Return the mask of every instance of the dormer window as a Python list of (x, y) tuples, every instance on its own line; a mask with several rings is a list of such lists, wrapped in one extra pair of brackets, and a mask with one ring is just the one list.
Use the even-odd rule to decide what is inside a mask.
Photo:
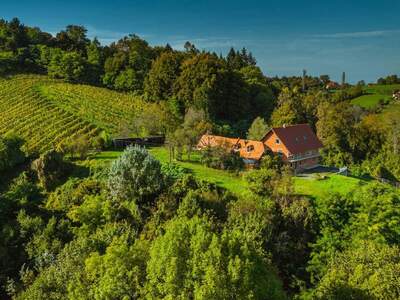
[(280, 141), (277, 137), (276, 142), (276, 144), (280, 144)]

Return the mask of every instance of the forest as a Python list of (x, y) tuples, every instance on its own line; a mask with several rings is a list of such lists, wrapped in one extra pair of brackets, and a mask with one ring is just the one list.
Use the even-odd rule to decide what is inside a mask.
[[(231, 49), (226, 55), (200, 50), (190, 42), (185, 42), (183, 51), (174, 49), (169, 45), (154, 47), (134, 33), (104, 47), (96, 38), (90, 40), (83, 26), (71, 25), (54, 35), (26, 25), (16, 18), (0, 21), (0, 184), (0, 299), (341, 299), (400, 299), (400, 102), (391, 97), (400, 87), (400, 79), (393, 74), (369, 84), (361, 80), (356, 84), (347, 83), (343, 72), (342, 82), (328, 89), (332, 81), (328, 75), (310, 76), (304, 69), (303, 76), (271, 77), (261, 71), (253, 54), (247, 49)], [(265, 155), (257, 169), (246, 171), (237, 156), (217, 149), (200, 154), (194, 148), (203, 133), (260, 140), (270, 127), (308, 123), (325, 146), (321, 151), (322, 164), (331, 167), (347, 167), (351, 178), (361, 179), (350, 192), (327, 191), (320, 197), (295, 192), (296, 175), (274, 154)], [(143, 137), (165, 135), (167, 159), (161, 159), (151, 147), (132, 146), (119, 150), (116, 159), (105, 159), (115, 137)], [(201, 178), (183, 166), (180, 162), (201, 164), (205, 168), (217, 169), (246, 183), (246, 193), (238, 193)], [(360, 105), (362, 98), (375, 96), (373, 105)]]

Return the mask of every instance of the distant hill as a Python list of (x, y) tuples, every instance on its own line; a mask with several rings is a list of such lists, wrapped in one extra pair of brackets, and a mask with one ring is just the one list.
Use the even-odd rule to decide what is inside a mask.
[(400, 90), (400, 84), (386, 85), (381, 85), (375, 84), (377, 85), (365, 86), (363, 90), (365, 94), (359, 97), (352, 99), (352, 103), (361, 107), (368, 108), (372, 108), (378, 105), (380, 100), (385, 101), (392, 101), (392, 93), (396, 90)]
[(141, 101), (129, 95), (91, 86), (70, 84), (37, 75), (19, 75), (13, 77), (0, 79), (0, 135), (12, 131), (24, 138), (26, 142), (25, 146), (28, 153), (36, 152), (42, 152), (58, 144), (68, 138), (83, 135), (89, 139), (97, 135), (104, 130), (114, 134), (121, 123), (132, 119), (137, 111), (142, 105)]

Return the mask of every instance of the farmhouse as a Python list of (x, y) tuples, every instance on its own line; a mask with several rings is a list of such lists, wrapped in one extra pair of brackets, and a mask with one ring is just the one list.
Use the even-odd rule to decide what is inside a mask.
[(260, 141), (248, 140), (237, 138), (230, 138), (219, 136), (205, 134), (201, 138), (197, 145), (197, 149), (200, 150), (205, 149), (209, 147), (220, 147), (233, 152), (239, 153), (240, 157), (244, 160), (245, 164), (251, 167), (257, 165), (260, 160), (265, 152), (265, 145)]
[(197, 146), (198, 150), (204, 149), (208, 147), (221, 147), (226, 149), (227, 151), (238, 152), (243, 159), (246, 165), (251, 166), (256, 166), (264, 154), (269, 150), (280, 155), (283, 161), (291, 166), (294, 170), (299, 171), (315, 167), (319, 164), (319, 157), (320, 159), (319, 149), (322, 148), (322, 144), (316, 136), (308, 124), (300, 124), (296, 125), (286, 126), (281, 127), (271, 128), (260, 141), (249, 140), (237, 138), (230, 138), (206, 134), (202, 136)]
[(319, 163), (320, 156), (319, 151), (323, 146), (308, 124), (300, 124), (273, 128), (262, 138), (262, 141), (266, 147), (270, 149), (272, 152), (277, 153), (281, 156), (283, 161), (289, 164), (295, 170), (302, 170), (316, 167)]

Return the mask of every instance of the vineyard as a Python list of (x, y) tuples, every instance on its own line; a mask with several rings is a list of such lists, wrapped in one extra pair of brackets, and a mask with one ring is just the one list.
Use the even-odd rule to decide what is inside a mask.
[(130, 96), (94, 87), (67, 84), (52, 80), (42, 76), (21, 75), (6, 79), (0, 79), (0, 136), (9, 132), (14, 132), (26, 140), (25, 149), (28, 153), (42, 152), (56, 146), (65, 140), (79, 136), (83, 136), (88, 139), (97, 136), (103, 129), (115, 134), (119, 124), (132, 118), (140, 105), (137, 100)]
[(100, 128), (112, 133), (117, 131), (121, 123), (130, 121), (137, 115), (144, 104), (141, 100), (130, 95), (124, 94), (101, 88), (85, 85), (75, 85), (59, 82), (53, 82), (45, 85), (41, 85), (36, 88), (41, 95), (52, 102), (58, 107)]

